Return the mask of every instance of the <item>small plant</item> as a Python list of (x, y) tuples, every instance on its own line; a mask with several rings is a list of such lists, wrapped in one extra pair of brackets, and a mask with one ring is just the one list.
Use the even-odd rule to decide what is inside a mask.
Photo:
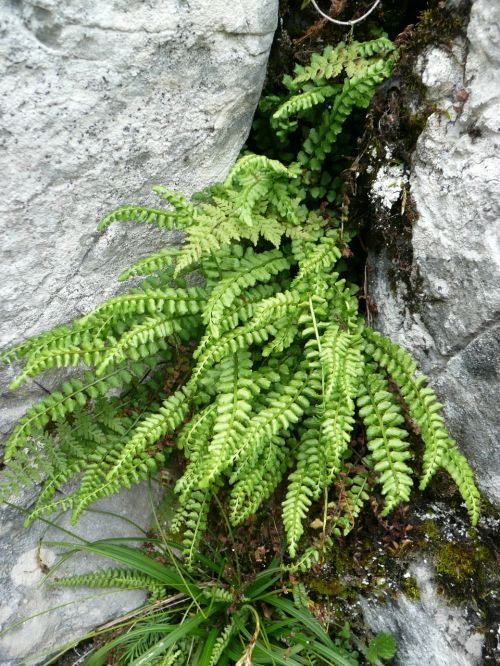
[[(308, 609), (314, 607), (299, 585), (283, 581), (281, 569), (276, 562), (257, 574), (241, 577), (237, 563), (224, 560), (216, 553), (211, 553), (209, 559), (195, 552), (193, 570), (187, 571), (179, 556), (179, 547), (175, 545), (177, 556), (167, 543), (157, 540), (155, 559), (137, 550), (115, 543), (102, 541), (82, 546), (78, 545), (71, 552), (82, 550), (105, 557), (130, 568), (109, 569), (83, 575), (52, 580), (53, 585), (100, 587), (119, 587), (123, 589), (145, 588), (151, 591), (153, 601), (130, 619), (116, 622), (105, 632), (98, 632), (97, 645), (86, 658), (85, 666), (99, 666), (110, 662), (118, 666), (140, 665), (199, 666), (249, 665), (268, 664), (291, 666), (316, 663), (343, 666), (357, 666), (363, 658), (370, 663), (381, 664), (380, 659), (393, 657), (395, 650), (394, 640), (386, 634), (380, 634), (367, 645), (350, 631), (349, 625), (324, 627)], [(106, 632), (114, 636), (106, 640)], [(169, 564), (157, 560), (166, 560)]]
[[(424, 447), (419, 488), (424, 489), (438, 469), (445, 469), (457, 484), (473, 523), (479, 518), (479, 497), (470, 468), (446, 430), (438, 401), (406, 351), (368, 327), (358, 309), (357, 289), (344, 275), (350, 233), (339, 218), (339, 175), (333, 150), (353, 109), (367, 107), (377, 85), (390, 74), (397, 54), (388, 39), (328, 47), (284, 81), (290, 93), (286, 99), (264, 100), (279, 144), (296, 154), (287, 163), (250, 152), (239, 159), (224, 182), (210, 187), (189, 202), (181, 195), (161, 187), (153, 188), (168, 208), (122, 206), (105, 217), (99, 227), (126, 220), (185, 231), (186, 243), (179, 249), (166, 248), (136, 263), (119, 278), (148, 277), (127, 292), (104, 303), (71, 325), (59, 327), (22, 343), (4, 354), (4, 360), (26, 363), (11, 388), (53, 367), (88, 366), (81, 379), (68, 379), (59, 389), (29, 409), (7, 441), (5, 492), (45, 479), (30, 519), (71, 508), (74, 520), (94, 501), (145, 479), (164, 465), (173, 446), (181, 450), (188, 465), (176, 486), (180, 507), (172, 529), (183, 535), (187, 567), (194, 566), (196, 549), (206, 528), (212, 499), (222, 486), (229, 487), (229, 517), (234, 526), (249, 517), (286, 480), (283, 519), (290, 558), (300, 556), (295, 567), (309, 567), (336, 535), (347, 534), (371, 493), (383, 495), (383, 516), (410, 498), (415, 468), (407, 432), (406, 415), (419, 430)], [(325, 504), (321, 545), (300, 543), (310, 506), (323, 497)], [(351, 465), (353, 429), (357, 418), (365, 426), (366, 450), (363, 459)], [(67, 495), (56, 495), (65, 482), (78, 475), (80, 485)], [(335, 496), (331, 484), (342, 477), (343, 492)], [(194, 286), (192, 271), (203, 278), (201, 286)]]

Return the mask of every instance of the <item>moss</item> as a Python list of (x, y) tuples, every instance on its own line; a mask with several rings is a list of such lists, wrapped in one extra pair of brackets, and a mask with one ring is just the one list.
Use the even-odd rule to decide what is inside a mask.
[(456, 35), (460, 33), (468, 22), (468, 18), (470, 9), (470, 3), (463, 3), (459, 10), (454, 7), (452, 12), (446, 5), (446, 3), (438, 2), (429, 8), (421, 12), (418, 17), (418, 21), (415, 30), (418, 39), (424, 43), (449, 43)]
[(331, 579), (327, 580), (315, 577), (309, 580), (308, 584), (311, 591), (317, 594), (332, 597), (340, 597), (344, 599), (348, 599), (356, 596), (356, 593), (352, 590), (339, 578)]
[(445, 543), (435, 550), (433, 561), (439, 586), (439, 591), (447, 597), (457, 602), (462, 602), (473, 598), (480, 600), (489, 594), (490, 588), (498, 583), (498, 577), (495, 571), (495, 558), (486, 545), (468, 540), (466, 541), (453, 541)]
[(436, 573), (441, 576), (445, 576), (457, 583), (463, 583), (474, 576), (475, 572), (475, 563), (469, 545), (459, 544), (456, 542), (451, 542), (445, 544), (437, 551), (434, 562)]
[(425, 520), (419, 524), (418, 529), (419, 534), (422, 535), (427, 542), (434, 544), (438, 542), (440, 537), (438, 529), (435, 522), (431, 520)]
[(417, 582), (415, 578), (410, 576), (401, 580), (401, 588), (405, 595), (405, 596), (414, 601), (420, 600), (420, 590), (418, 586)]

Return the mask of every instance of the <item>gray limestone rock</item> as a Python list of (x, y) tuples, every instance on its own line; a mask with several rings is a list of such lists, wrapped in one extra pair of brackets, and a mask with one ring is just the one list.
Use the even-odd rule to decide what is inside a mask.
[[(0, 609), (0, 666), (7, 666), (18, 663), (38, 663), (60, 647), (70, 643), (93, 628), (142, 604), (147, 596), (143, 591), (92, 590), (83, 588), (65, 588), (49, 587), (44, 581), (46, 567), (54, 566), (64, 548), (57, 546), (39, 545), (39, 540), (78, 543), (78, 535), (89, 541), (107, 538), (139, 537), (144, 535), (136, 525), (149, 526), (152, 518), (151, 502), (158, 500), (156, 491), (150, 500), (147, 487), (143, 485), (97, 503), (88, 511), (83, 514), (76, 527), (69, 526), (68, 516), (53, 520), (62, 528), (74, 532), (75, 538), (55, 528), (48, 528), (43, 522), (37, 522), (27, 529), (23, 528), (23, 515), (9, 507), (0, 507), (0, 586), (2, 597)], [(118, 565), (104, 558), (100, 558), (88, 553), (80, 553), (70, 558), (58, 571), (56, 575), (74, 575)], [(35, 497), (27, 493), (20, 499), (24, 506), (30, 506)]]
[[(117, 292), (116, 278), (132, 261), (161, 246), (178, 242), (179, 237), (131, 225), (115, 224), (102, 235), (95, 232), (98, 219), (118, 204), (159, 202), (148, 193), (156, 182), (190, 193), (224, 177), (246, 138), (263, 83), (268, 55), (277, 21), (278, 0), (240, 0), (234, 4), (221, 0), (111, 0), (102, 4), (91, 0), (10, 0), (0, 3), (0, 171), (3, 180), (0, 201), (0, 349), (72, 318)], [(6, 396), (0, 412), (1, 433), (9, 428), (29, 402), (43, 394), (34, 383), (19, 396)]]
[[(155, 232), (140, 226), (115, 224), (103, 234), (95, 234), (96, 223), (103, 214), (121, 203), (159, 204), (148, 192), (158, 182), (188, 194), (224, 177), (246, 139), (265, 76), (266, 64), (277, 20), (278, 0), (209, 0), (112, 0), (102, 3), (91, 0), (6, 0), (0, 4), (0, 168), (3, 177), (0, 199), (0, 349), (74, 317), (117, 292), (117, 275), (135, 260), (160, 247), (179, 242), (179, 235)], [(43, 525), (23, 530), (21, 517), (7, 510), (0, 518), (2, 587), (1, 630), (26, 616), (78, 598), (82, 592), (54, 591), (38, 586), (42, 575), (36, 560), (36, 549)], [(115, 593), (88, 604), (72, 604), (52, 613), (45, 614), (0, 637), (0, 664), (6, 666), (75, 638), (84, 631), (143, 602), (143, 593)], [(44, 388), (33, 382), (14, 395), (5, 389), (13, 375), (12, 367), (0, 371), (0, 436), (5, 434), (31, 403), (44, 395)], [(150, 519), (147, 494), (141, 487), (107, 500), (101, 505), (147, 526)], [(128, 525), (88, 513), (76, 530), (88, 539), (132, 533)], [(43, 549), (42, 558), (50, 565), (56, 553)], [(85, 560), (75, 570), (96, 565)]]
[[(445, 405), (445, 415), (451, 432), (474, 467), (480, 488), (491, 502), (500, 507), (500, 448), (497, 443), (500, 421), (498, 394), (500, 371), (499, 337), (500, 281), (500, 4), (494, 0), (477, 0), (473, 3), (466, 41), (457, 39), (450, 49), (433, 47), (423, 54), (418, 65), (430, 100), (437, 105), (418, 141), (412, 163), (409, 186), (418, 215), (412, 230), (411, 248), (413, 259), (408, 281), (393, 280), (391, 259), (386, 251), (371, 259), (370, 290), (378, 309), (375, 325), (414, 354)], [(388, 206), (394, 201), (394, 189), (403, 184), (379, 172), (376, 179), (377, 188), (373, 195), (382, 204), (387, 198), (384, 187), (391, 195)]]
[(433, 579), (433, 568), (424, 560), (418, 560), (410, 565), (407, 573), (415, 579), (418, 586), (420, 599), (416, 601), (412, 601), (402, 594), (382, 605), (377, 600), (359, 599), (366, 623), (375, 632), (383, 631), (392, 634), (398, 643), (397, 661), (403, 666), (420, 666), (425, 663), (434, 666), (479, 666), (482, 662), (482, 648), (485, 638), (468, 619), (466, 609), (449, 605), (439, 594)]

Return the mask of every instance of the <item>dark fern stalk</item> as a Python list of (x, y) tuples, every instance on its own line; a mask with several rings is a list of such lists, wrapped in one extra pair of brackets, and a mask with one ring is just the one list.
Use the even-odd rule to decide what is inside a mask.
[[(349, 531), (373, 487), (384, 497), (383, 516), (409, 499), (415, 472), (402, 409), (388, 380), (395, 384), (411, 416), (421, 431), (424, 449), (420, 486), (423, 490), (439, 468), (447, 470), (457, 484), (474, 524), (479, 516), (479, 497), (470, 469), (446, 431), (439, 404), (408, 353), (368, 327), (359, 312), (354, 288), (339, 273), (348, 237), (336, 215), (336, 176), (324, 167), (352, 110), (367, 107), (377, 85), (391, 73), (396, 54), (390, 41), (383, 39), (328, 48), (286, 81), (290, 94), (274, 112), (271, 123), (281, 141), (292, 133), (301, 143), (295, 160), (288, 163), (249, 153), (240, 158), (224, 181), (200, 193), (193, 202), (164, 188), (154, 188), (169, 207), (161, 210), (126, 205), (107, 215), (99, 227), (126, 220), (185, 230), (186, 242), (180, 249), (164, 249), (139, 261), (120, 277), (149, 276), (125, 294), (112, 298), (79, 320), (21, 343), (4, 354), (5, 361), (24, 361), (24, 367), (13, 384), (13, 389), (51, 367), (88, 366), (81, 379), (72, 379), (28, 410), (13, 431), (6, 445), (4, 495), (45, 479), (31, 519), (64, 508), (71, 508), (74, 520), (91, 503), (156, 473), (174, 444), (183, 451), (188, 464), (176, 487), (181, 505), (173, 528), (183, 533), (189, 563), (206, 526), (213, 493), (223, 486), (229, 489), (230, 520), (236, 525), (256, 511), (285, 477), (288, 482), (282, 513), (290, 556), (302, 567), (319, 556), (314, 546), (302, 552), (300, 543), (309, 509), (342, 474), (347, 490), (329, 527), (328, 538)], [(360, 469), (349, 464), (351, 435), (357, 414), (365, 425), (368, 450)], [(79, 475), (79, 487), (69, 495), (56, 495), (65, 482)], [(204, 278), (204, 287), (188, 286), (185, 276), (195, 270)], [(158, 370), (154, 378), (144, 380), (144, 370)], [(105, 398), (118, 390), (121, 398)], [(158, 373), (165, 378), (158, 391)]]

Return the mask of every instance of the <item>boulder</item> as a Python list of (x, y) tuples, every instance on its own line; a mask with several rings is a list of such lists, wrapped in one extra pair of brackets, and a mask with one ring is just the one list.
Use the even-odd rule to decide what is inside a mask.
[[(127, 203), (159, 205), (149, 194), (151, 185), (160, 183), (188, 194), (224, 177), (245, 142), (264, 79), (268, 54), (277, 22), (278, 0), (239, 0), (230, 4), (224, 0), (111, 0), (102, 4), (89, 0), (8, 0), (0, 5), (0, 171), (3, 175), (0, 202), (0, 349), (90, 310), (95, 304), (117, 293), (117, 275), (132, 262), (158, 248), (179, 242), (179, 234), (162, 233), (131, 224), (115, 224), (103, 234), (94, 233), (99, 218), (113, 207)], [(1, 560), (3, 604), (0, 613), (0, 631), (23, 618), (79, 598), (82, 592), (38, 587), (42, 574), (36, 552), (43, 524), (24, 531), (21, 516), (7, 510), (0, 519), (4, 555)], [(144, 601), (142, 592), (117, 593), (95, 599), (83, 607), (80, 602), (43, 614), (0, 637), (0, 663), (6, 666), (51, 650)], [(6, 391), (14, 370), (6, 368), (0, 378), (0, 434), (5, 434), (31, 403), (45, 394), (46, 379), (41, 378), (16, 394)], [(143, 487), (107, 500), (102, 507), (132, 518), (142, 527), (149, 525), (148, 499)], [(87, 539), (131, 533), (130, 525), (104, 518), (84, 518), (75, 531)], [(43, 562), (51, 564), (56, 551), (42, 551)]]
[[(100, 4), (89, 0), (25, 0), (9, 0), (0, 6), (0, 96), (1, 102), (0, 126), (2, 189), (0, 200), (0, 349), (85, 312), (117, 291), (116, 278), (127, 265), (163, 245), (179, 242), (178, 234), (164, 234), (132, 224), (114, 224), (104, 235), (94, 232), (100, 217), (117, 205), (128, 203), (158, 205), (158, 200), (150, 195), (151, 184), (160, 183), (188, 194), (224, 177), (246, 139), (265, 76), (266, 64), (277, 20), (277, 0), (226, 2), (222, 0), (114, 0)], [(32, 400), (43, 394), (34, 383), (22, 396), (5, 395), (0, 420), (4, 433)]]
[(465, 609), (448, 603), (444, 598), (440, 596), (433, 578), (434, 574), (433, 568), (426, 559), (416, 559), (409, 567), (406, 575), (417, 582), (419, 600), (413, 600), (401, 593), (381, 605), (378, 600), (362, 598), (360, 602), (365, 621), (374, 632), (383, 631), (392, 635), (396, 640), (398, 646), (397, 659), (400, 664), (406, 666), (419, 666), (424, 663), (434, 666), (479, 666), (482, 662), (484, 637), (477, 627), (477, 622), (471, 622)]
[[(431, 47), (421, 55), (418, 65), (429, 103), (435, 108), (418, 140), (409, 175), (409, 194), (417, 214), (411, 232), (411, 265), (405, 280), (400, 279), (395, 262), (387, 248), (370, 257), (370, 293), (378, 309), (373, 325), (409, 350), (416, 358), (445, 405), (445, 417), (451, 433), (474, 468), (480, 489), (493, 504), (500, 507), (500, 449), (498, 442), (500, 415), (498, 396), (500, 369), (499, 339), (500, 335), (500, 197), (500, 4), (494, 0), (476, 0), (472, 6), (466, 41), (458, 37), (450, 47)], [(394, 205), (394, 192), (406, 186), (402, 173), (394, 166), (384, 165), (375, 178), (374, 201), (389, 208)]]
[[(144, 484), (99, 502), (81, 516), (76, 527), (70, 525), (68, 516), (52, 518), (56, 527), (50, 527), (39, 520), (27, 529), (23, 527), (23, 514), (11, 507), (0, 506), (0, 584), (2, 592), (2, 602), (0, 610), (0, 666), (9, 666), (19, 663), (33, 664), (42, 662), (49, 656), (64, 646), (71, 647), (72, 642), (103, 623), (141, 605), (147, 599), (143, 590), (132, 591), (55, 587), (49, 585), (58, 576), (78, 575), (111, 566), (119, 567), (115, 562), (86, 553), (79, 553), (68, 560), (49, 578), (44, 578), (64, 550), (62, 546), (48, 545), (48, 541), (78, 544), (82, 538), (88, 541), (127, 537), (134, 538), (145, 536), (139, 526), (148, 527), (152, 520), (152, 503), (158, 500), (158, 491), (150, 496)], [(19, 500), (25, 508), (33, 503), (36, 494), (25, 492)]]

